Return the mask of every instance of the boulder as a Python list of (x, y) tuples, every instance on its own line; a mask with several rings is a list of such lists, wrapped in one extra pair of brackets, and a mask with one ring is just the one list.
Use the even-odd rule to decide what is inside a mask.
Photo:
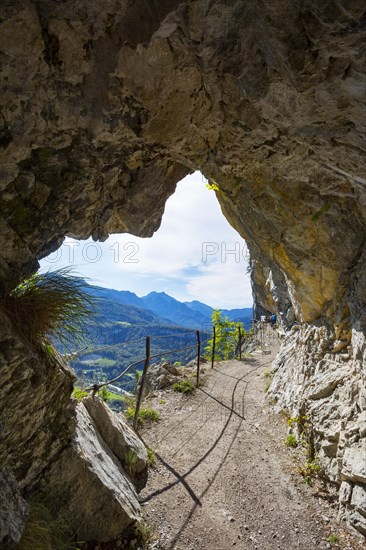
[(147, 460), (147, 452), (145, 446), (133, 430), (127, 425), (122, 416), (114, 412), (98, 397), (88, 397), (81, 400), (89, 414), (98, 433), (103, 439), (107, 446), (117, 458), (129, 474), (135, 480), (138, 478), (144, 477), (148, 467)]
[(146, 375), (144, 387), (143, 396), (144, 397), (155, 391), (161, 390), (171, 386), (180, 379), (179, 377), (171, 372), (171, 367), (177, 371), (176, 367), (171, 366), (168, 370), (165, 366), (161, 365), (152, 365), (149, 369)]
[[(114, 440), (113, 447), (119, 452), (123, 447), (115, 443), (117, 425), (106, 427), (107, 415), (102, 407), (97, 406), (94, 411), (99, 410), (104, 418), (98, 424), (104, 431), (99, 432), (85, 405), (81, 402), (76, 407), (76, 428), (70, 445), (64, 449), (46, 472), (41, 488), (52, 497), (51, 513), (66, 520), (73, 532), (77, 532), (79, 540), (90, 541), (112, 541), (117, 539), (130, 523), (141, 520), (140, 506), (135, 488), (120, 461), (108, 446), (102, 435), (108, 434), (105, 439)], [(113, 415), (108, 415), (109, 419), (114, 420)], [(123, 427), (121, 426), (121, 438)]]

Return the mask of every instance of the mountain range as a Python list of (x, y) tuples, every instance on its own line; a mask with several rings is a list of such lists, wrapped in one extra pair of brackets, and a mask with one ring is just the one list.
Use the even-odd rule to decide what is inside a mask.
[[(101, 314), (107, 322), (105, 307), (112, 319), (116, 320), (116, 315), (120, 316), (119, 321), (124, 322), (149, 324), (172, 325), (200, 329), (207, 329), (211, 324), (211, 319), (213, 308), (196, 300), (189, 302), (180, 302), (164, 292), (152, 292), (145, 296), (140, 297), (129, 291), (121, 291), (89, 285), (87, 290), (98, 300), (98, 318)], [(234, 321), (241, 321), (247, 326), (252, 318), (252, 308), (229, 309), (221, 310), (223, 315)], [(121, 310), (120, 305), (126, 306)]]

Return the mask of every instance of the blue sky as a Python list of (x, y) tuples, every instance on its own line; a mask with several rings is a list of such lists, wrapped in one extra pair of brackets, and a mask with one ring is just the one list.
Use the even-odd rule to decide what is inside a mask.
[(198, 300), (214, 307), (227, 308), (252, 307), (252, 298), (249, 277), (246, 272), (247, 264), (247, 254), (245, 242), (224, 218), (214, 192), (207, 189), (205, 179), (198, 171), (188, 176), (178, 183), (176, 192), (167, 201), (161, 226), (151, 239), (144, 239), (127, 234), (113, 234), (103, 243), (95, 242), (90, 239), (81, 242), (67, 237), (59, 250), (41, 262), (42, 271), (70, 264), (76, 273), (88, 278), (90, 283), (105, 287), (131, 291), (141, 296), (153, 291), (163, 291), (182, 301)]

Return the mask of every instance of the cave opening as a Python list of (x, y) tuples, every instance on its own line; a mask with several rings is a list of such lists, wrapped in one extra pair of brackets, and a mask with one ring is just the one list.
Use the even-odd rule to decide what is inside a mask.
[(113, 289), (133, 292), (139, 296), (155, 292), (163, 292), (182, 302), (197, 300), (222, 309), (252, 308), (252, 295), (249, 273), (249, 254), (245, 241), (228, 222), (222, 213), (213, 189), (209, 191), (206, 178), (198, 171), (187, 176), (177, 184), (176, 192), (167, 200), (161, 225), (151, 238), (142, 238), (126, 233), (110, 235), (106, 241), (78, 240), (67, 236), (61, 247), (40, 262), (41, 272), (68, 267), (76, 274), (86, 278), (90, 284)]

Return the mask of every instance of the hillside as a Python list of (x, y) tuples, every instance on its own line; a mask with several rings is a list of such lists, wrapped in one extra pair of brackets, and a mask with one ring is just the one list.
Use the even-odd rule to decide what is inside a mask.
[[(87, 349), (79, 353), (76, 360), (71, 362), (81, 385), (113, 378), (129, 365), (141, 359), (141, 364), (132, 368), (128, 376), (124, 377), (118, 385), (125, 390), (132, 390), (135, 383), (135, 370), (142, 370), (142, 361), (145, 356), (145, 336), (151, 336), (151, 355), (160, 354), (156, 362), (168, 354), (170, 361), (187, 362), (193, 358), (196, 352), (194, 348), (171, 354), (171, 351), (196, 345), (196, 329), (202, 331), (201, 338), (203, 351), (211, 332), (211, 315), (213, 308), (200, 302), (193, 302), (192, 308), (164, 293), (153, 292), (141, 298), (129, 291), (119, 291), (86, 284), (86, 290), (96, 299), (96, 310), (92, 321), (88, 324), (85, 336)], [(250, 322), (251, 310), (238, 309), (234, 310), (224, 310), (226, 315), (235, 320), (242, 320), (247, 327)]]

